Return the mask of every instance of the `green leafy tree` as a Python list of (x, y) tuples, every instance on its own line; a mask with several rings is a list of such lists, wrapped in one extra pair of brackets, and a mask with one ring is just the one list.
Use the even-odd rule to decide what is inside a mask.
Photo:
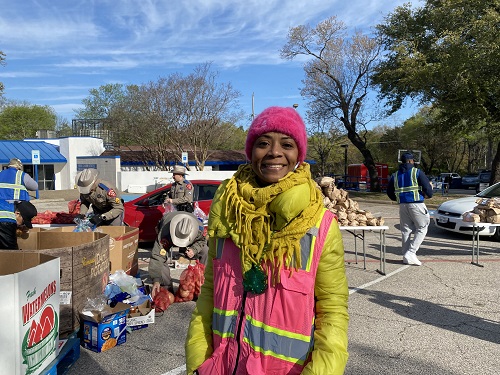
[(407, 98), (417, 99), (424, 104), (430, 103), (441, 111), (441, 121), (456, 131), (465, 134), (473, 132), (484, 132), (497, 143), (497, 151), (492, 163), (492, 182), (500, 178), (500, 86), (497, 81), (500, 71), (500, 5), (498, 0), (427, 0), (424, 6), (413, 9), (410, 4), (399, 7), (391, 14), (387, 16), (383, 24), (376, 26), (386, 51), (385, 59), (376, 67), (372, 82), (380, 88), (381, 97), (388, 100), (390, 113), (400, 109)]
[(90, 95), (86, 98), (82, 100), (83, 108), (73, 110), (77, 119), (106, 119), (109, 117), (113, 107), (123, 102), (128, 94), (128, 88), (121, 84), (116, 83), (114, 84), (108, 84), (101, 86), (97, 89), (93, 89), (89, 90)]
[(58, 116), (57, 119), (56, 129), (58, 138), (59, 137), (68, 137), (73, 135), (73, 132), (68, 120), (67, 119), (62, 117), (63, 116)]
[(35, 138), (37, 130), (55, 130), (57, 117), (56, 113), (51, 107), (35, 105), (25, 103), (20, 105), (16, 104), (7, 105), (0, 111), (0, 138), (7, 140), (18, 140), (26, 138)]
[(321, 176), (334, 172), (343, 162), (342, 153), (339, 153), (341, 141), (346, 141), (344, 135), (332, 122), (319, 118), (315, 118), (312, 113), (308, 118), (309, 122), (308, 133), (308, 154), (316, 161), (316, 165), (312, 166), (313, 172)]
[(281, 51), (281, 57), (290, 60), (300, 56), (305, 56), (311, 59), (304, 64), (305, 77), (301, 94), (310, 100), (309, 107), (315, 118), (322, 118), (329, 121), (337, 121), (342, 124), (347, 132), (347, 137), (362, 155), (370, 176), (371, 191), (380, 191), (381, 187), (371, 150), (367, 146), (367, 130), (366, 125), (369, 121), (367, 109), (370, 109), (369, 101), (370, 75), (379, 54), (380, 47), (377, 40), (359, 32), (355, 32), (352, 36), (347, 35), (345, 24), (334, 17), (329, 18), (317, 24), (315, 28), (303, 25), (291, 28), (288, 34), (288, 41)]

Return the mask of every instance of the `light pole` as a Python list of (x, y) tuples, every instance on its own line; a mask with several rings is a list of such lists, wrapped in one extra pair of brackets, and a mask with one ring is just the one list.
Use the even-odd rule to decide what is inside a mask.
[(348, 144), (342, 144), (341, 147), (344, 148), (344, 188), (346, 188), (347, 172), (347, 160)]

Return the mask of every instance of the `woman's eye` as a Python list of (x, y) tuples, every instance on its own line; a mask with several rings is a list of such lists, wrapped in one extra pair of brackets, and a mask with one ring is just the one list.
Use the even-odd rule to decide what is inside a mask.
[(261, 148), (263, 147), (267, 147), (269, 144), (269, 142), (265, 141), (259, 141), (257, 144), (257, 146)]

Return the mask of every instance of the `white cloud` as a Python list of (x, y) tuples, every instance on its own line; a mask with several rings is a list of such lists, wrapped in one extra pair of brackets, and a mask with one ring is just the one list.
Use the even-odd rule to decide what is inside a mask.
[[(143, 83), (176, 71), (184, 73), (200, 63), (212, 62), (214, 69), (225, 71), (240, 82), (232, 82), (237, 89), (252, 91), (256, 85), (266, 85), (265, 70), (274, 67), (302, 70), (303, 58), (286, 61), (280, 58), (279, 50), (285, 44), (289, 28), (303, 24), (314, 25), (334, 14), (349, 27), (366, 30), (382, 20), (383, 16), (408, 0), (362, 0), (347, 2), (343, 0), (192, 0), (186, 1), (164, 0), (50, 0), (32, 0), (14, 1), (0, 0), (0, 48), (6, 55), (7, 66), (0, 66), (0, 78), (5, 85), (5, 96), (15, 95), (16, 99), (51, 103), (62, 111), (66, 111), (60, 100), (71, 102), (87, 96), (89, 90), (110, 82), (131, 83)], [(297, 100), (300, 75), (294, 74), (294, 80), (279, 95), (282, 100)], [(260, 82), (256, 84), (253, 78), (236, 74), (259, 68), (262, 72)], [(265, 90), (271, 102), (278, 95)], [(70, 103), (65, 105), (75, 108), (81, 104)], [(412, 1), (417, 4), (423, 1)]]

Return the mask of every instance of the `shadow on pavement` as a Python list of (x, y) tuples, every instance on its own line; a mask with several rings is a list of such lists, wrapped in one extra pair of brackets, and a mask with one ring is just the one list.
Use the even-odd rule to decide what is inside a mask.
[(384, 307), (392, 309), (392, 311), (404, 317), (426, 324), (479, 339), (495, 343), (500, 345), (500, 323), (491, 321), (472, 315), (456, 311), (442, 305), (415, 298), (396, 295), (379, 291), (361, 290), (357, 293), (369, 296), (369, 301)]

